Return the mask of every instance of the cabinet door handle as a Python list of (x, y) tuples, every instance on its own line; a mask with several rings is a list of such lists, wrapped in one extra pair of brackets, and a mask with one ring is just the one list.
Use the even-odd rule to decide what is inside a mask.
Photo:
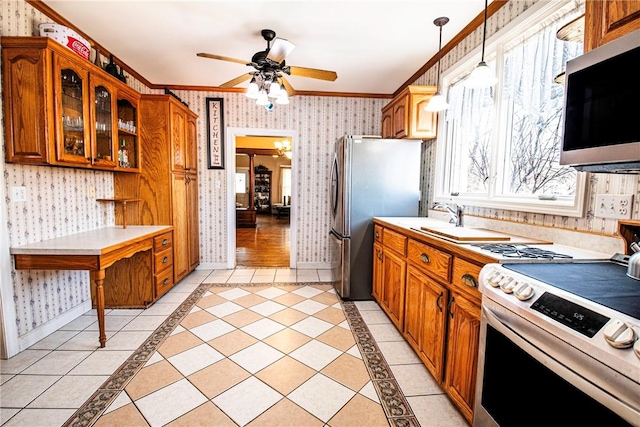
[(166, 238), (162, 240), (162, 245), (167, 245), (168, 243), (168, 238), (167, 240)]
[(477, 280), (473, 275), (466, 273), (468, 274), (464, 274), (461, 278), (462, 283), (468, 286), (473, 288), (477, 288), (478, 286)]
[(380, 236), (379, 232), (375, 232), (375, 237), (377, 238), (381, 237)]
[(453, 312), (452, 312), (451, 308), (454, 302), (455, 298), (453, 297), (450, 298), (448, 305), (447, 310), (451, 318), (455, 317), (454, 316)]
[(169, 278), (165, 278), (162, 282), (163, 285), (167, 285), (169, 282)]
[(424, 263), (430, 263), (430, 259), (428, 255), (426, 253), (422, 253), (419, 257)]
[(444, 311), (443, 310), (443, 308), (440, 304), (440, 302), (443, 296), (444, 296), (444, 292), (440, 292), (440, 293), (436, 301), (436, 305), (440, 312)]
[(164, 258), (163, 256), (162, 263), (164, 263), (168, 262), (168, 258), (166, 255)]

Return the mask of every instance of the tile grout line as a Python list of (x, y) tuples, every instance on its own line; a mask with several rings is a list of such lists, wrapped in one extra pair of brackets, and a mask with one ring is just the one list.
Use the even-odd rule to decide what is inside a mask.
[(393, 426), (404, 427), (419, 427), (420, 425), (393, 374), (386, 360), (379, 349), (373, 337), (354, 302), (339, 300), (342, 306), (351, 330), (362, 355), (363, 359), (388, 420)]

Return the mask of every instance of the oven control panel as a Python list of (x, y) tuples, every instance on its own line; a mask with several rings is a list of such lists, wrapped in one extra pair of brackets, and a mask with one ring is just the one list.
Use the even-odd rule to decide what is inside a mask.
[(545, 291), (531, 306), (531, 308), (584, 335), (591, 339), (611, 318), (606, 317), (579, 305)]

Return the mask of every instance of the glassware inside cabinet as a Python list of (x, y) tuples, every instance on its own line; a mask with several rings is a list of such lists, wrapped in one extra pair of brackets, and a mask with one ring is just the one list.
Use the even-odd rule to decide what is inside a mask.
[(83, 105), (83, 80), (73, 69), (61, 69), (62, 87), (62, 124), (64, 147), (65, 154), (69, 155), (86, 157), (85, 148), (84, 121), (85, 121)]
[(114, 113), (112, 100), (113, 96), (111, 92), (104, 86), (98, 86), (94, 88), (95, 104), (95, 133), (96, 137), (95, 158), (94, 160), (99, 161), (112, 162), (113, 156), (113, 117)]
[(118, 128), (118, 166), (122, 168), (129, 168), (138, 169), (138, 141), (137, 132), (138, 128), (137, 117), (137, 108), (129, 100), (121, 98), (117, 100)]

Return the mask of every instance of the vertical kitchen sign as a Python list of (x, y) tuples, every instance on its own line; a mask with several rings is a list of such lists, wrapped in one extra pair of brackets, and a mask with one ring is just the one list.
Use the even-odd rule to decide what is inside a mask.
[(224, 169), (224, 125), (223, 102), (223, 98), (206, 98), (207, 141), (208, 147), (208, 169)]

